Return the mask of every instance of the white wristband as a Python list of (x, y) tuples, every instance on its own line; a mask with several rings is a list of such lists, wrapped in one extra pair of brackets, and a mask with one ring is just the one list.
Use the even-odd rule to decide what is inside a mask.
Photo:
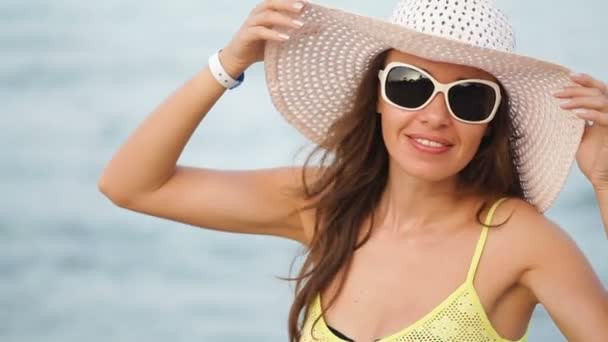
[(233, 89), (240, 85), (244, 79), (244, 73), (241, 74), (236, 80), (231, 77), (225, 70), (222, 65), (219, 58), (219, 51), (209, 57), (209, 67), (212, 74), (219, 83), (223, 86), (228, 89)]

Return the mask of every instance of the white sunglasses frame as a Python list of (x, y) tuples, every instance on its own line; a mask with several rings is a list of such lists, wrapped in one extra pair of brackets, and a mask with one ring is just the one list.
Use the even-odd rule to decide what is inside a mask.
[[(479, 79), (470, 79), (460, 80), (446, 84), (438, 81), (431, 75), (425, 71), (413, 65), (401, 62), (390, 62), (384, 69), (380, 69), (378, 73), (378, 77), (380, 81), (381, 91), (382, 98), (388, 103), (395, 107), (409, 111), (416, 111), (425, 107), (433, 100), (437, 93), (442, 92), (444, 95), (445, 102), (452, 117), (461, 122), (469, 124), (484, 124), (489, 122), (493, 119), (497, 112), (502, 98), (499, 85), (491, 81)], [(431, 80), (434, 86), (434, 90), (425, 103), (418, 107), (414, 108), (403, 107), (391, 101), (386, 95), (386, 87), (385, 87), (387, 76), (392, 69), (401, 66), (407, 67), (419, 72), (426, 77)], [(494, 107), (490, 115), (486, 119), (479, 121), (470, 121), (459, 118), (453, 111), (450, 105), (447, 95), (450, 88), (456, 85), (464, 83), (472, 83), (470, 82), (486, 84), (495, 90), (496, 96)]]

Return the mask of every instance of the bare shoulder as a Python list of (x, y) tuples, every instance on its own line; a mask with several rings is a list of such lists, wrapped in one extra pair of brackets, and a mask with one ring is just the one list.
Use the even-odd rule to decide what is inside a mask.
[(513, 242), (517, 241), (519, 245), (535, 249), (552, 246), (556, 248), (568, 248), (567, 245), (575, 243), (568, 233), (558, 225), (543, 214), (537, 211), (535, 207), (526, 201), (518, 198), (510, 198), (501, 204), (497, 208), (494, 215), (493, 224), (503, 224), (504, 229), (499, 229), (504, 231), (505, 238), (513, 239)]
[(510, 243), (518, 254), (525, 258), (529, 264), (528, 267), (533, 267), (532, 263), (543, 262), (543, 258), (549, 255), (543, 251), (552, 251), (555, 253), (564, 253), (569, 254), (576, 253), (580, 253), (580, 249), (570, 235), (561, 227), (543, 214), (537, 211), (535, 207), (526, 201), (518, 198), (511, 198), (503, 202), (496, 210), (492, 224), (498, 224), (505, 223), (498, 229), (505, 239), (504, 243)]
[[(536, 296), (539, 302), (543, 303), (543, 296), (548, 290), (544, 288), (545, 284), (561, 282), (563, 284), (571, 284), (573, 289), (583, 290), (596, 295), (596, 299), (605, 299), (599, 280), (583, 252), (574, 239), (564, 229), (541, 213), (537, 211), (535, 207), (522, 199), (510, 198), (497, 208), (494, 223), (507, 222), (501, 227), (503, 238), (502, 243), (508, 243), (513, 250), (512, 256), (522, 266), (522, 272), (519, 280), (520, 284), (531, 290)], [(573, 277), (577, 279), (576, 284), (572, 281)]]

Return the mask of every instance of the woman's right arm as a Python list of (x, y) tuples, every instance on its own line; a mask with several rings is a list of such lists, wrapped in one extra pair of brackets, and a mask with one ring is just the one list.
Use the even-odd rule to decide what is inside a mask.
[[(177, 165), (177, 160), (197, 127), (225, 90), (212, 75), (209, 68), (205, 67), (158, 106), (136, 129), (114, 155), (103, 171), (98, 183), (99, 190), (118, 206), (143, 213), (201, 227), (241, 233), (269, 234), (290, 238), (304, 243), (309, 240), (302, 219), (303, 213), (299, 211), (303, 201), (285, 190), (301, 187), (300, 174), (296, 168), (286, 168), (234, 171), (207, 169)], [(220, 61), (228, 73), (235, 78), (253, 63), (263, 60), (265, 40), (285, 40), (270, 26), (300, 27), (291, 21), (299, 12), (292, 0), (267, 0), (257, 6), (231, 41), (220, 53)]]

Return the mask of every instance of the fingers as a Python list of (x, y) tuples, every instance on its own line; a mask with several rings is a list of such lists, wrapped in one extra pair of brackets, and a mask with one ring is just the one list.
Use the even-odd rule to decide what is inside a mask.
[(571, 74), (571, 79), (575, 82), (586, 87), (592, 88), (596, 88), (600, 90), (602, 94), (608, 94), (608, 86), (602, 82), (594, 78), (587, 74), (582, 73), (578, 74), (574, 73), (575, 74)]
[(267, 40), (284, 41), (289, 39), (289, 36), (285, 34), (276, 31), (263, 26), (256, 26), (250, 27), (246, 34), (249, 36), (246, 38), (253, 40)]
[(608, 112), (608, 97), (603, 95), (601, 96), (588, 96), (574, 97), (560, 100), (560, 106), (565, 109), (581, 108), (590, 109), (596, 110), (604, 112)]
[(591, 121), (595, 124), (596, 123), (604, 126), (608, 126), (608, 115), (605, 113), (600, 112), (595, 110), (581, 109), (579, 108), (572, 111), (578, 116), (582, 119), (586, 120)]
[(284, 11), (294, 13), (299, 13), (305, 5), (305, 1), (299, 0), (265, 0), (259, 4), (252, 10), (252, 14), (257, 14), (263, 12), (267, 10), (278, 11)]
[(248, 19), (246, 24), (249, 28), (246, 33), (250, 39), (258, 39), (284, 41), (290, 38), (287, 35), (272, 29), (273, 27), (299, 28), (303, 26), (303, 22), (297, 20), (292, 17), (301, 12), (306, 3), (300, 0), (266, 0), (257, 5), (252, 11)]
[(232, 60), (235, 65), (242, 66), (238, 69), (243, 69), (256, 62), (264, 60), (266, 41), (284, 41), (290, 38), (286, 34), (275, 28), (282, 28), (286, 27), (294, 29), (301, 27), (303, 23), (292, 19), (305, 8), (305, 1), (299, 0), (266, 0), (259, 3), (252, 11), (228, 44), (223, 50), (225, 59)]
[(583, 96), (602, 96), (603, 94), (601, 90), (597, 88), (591, 88), (580, 86), (569, 86), (554, 92), (553, 91), (553, 95), (558, 98), (563, 98)]
[(251, 26), (263, 26), (267, 27), (274, 26), (282, 26), (292, 28), (299, 28), (304, 24), (300, 21), (296, 20), (289, 16), (280, 12), (267, 10), (268, 11), (261, 12), (255, 15), (250, 19), (248, 24)]
[(602, 124), (608, 112), (608, 90), (606, 84), (586, 74), (571, 74), (571, 79), (579, 85), (569, 86), (554, 92), (553, 95), (560, 100), (560, 106), (564, 109), (572, 109), (577, 114), (587, 115), (585, 118), (590, 115), (594, 118), (603, 113), (602, 121), (597, 121), (593, 119), (588, 119)]

